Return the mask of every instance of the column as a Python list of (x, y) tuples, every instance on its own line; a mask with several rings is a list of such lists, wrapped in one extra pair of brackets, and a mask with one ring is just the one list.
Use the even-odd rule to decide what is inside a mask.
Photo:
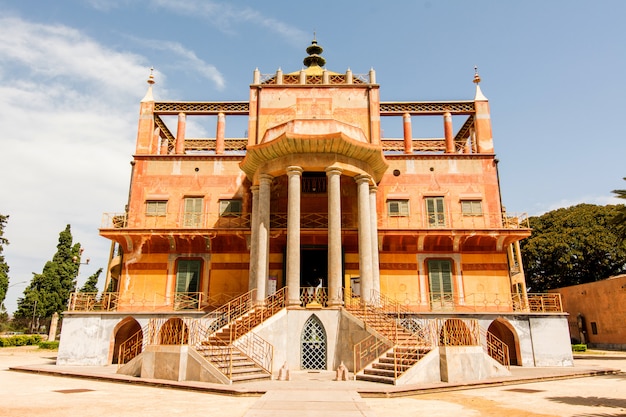
[(217, 117), (216, 136), (216, 147), (215, 151), (217, 155), (223, 154), (225, 150), (225, 145), (224, 141), (225, 133), (225, 117), (224, 113), (220, 112)]
[(270, 227), (269, 223), (270, 219), (270, 188), (272, 180), (272, 175), (261, 174), (259, 180), (259, 199), (258, 222), (258, 241), (257, 268), (257, 297), (256, 301), (257, 305), (263, 305), (265, 301), (266, 293), (267, 278), (269, 266), (269, 235)]
[(341, 297), (341, 289), (343, 285), (342, 272), (342, 253), (341, 236), (342, 232), (341, 217), (341, 197), (340, 182), (342, 170), (334, 167), (330, 167), (326, 169), (328, 181), (327, 193), (328, 191), (328, 287), (329, 305), (341, 305), (343, 301)]
[(249, 280), (248, 291), (254, 290), (257, 286), (257, 272), (258, 252), (259, 244), (258, 239), (259, 199), (259, 185), (255, 185), (250, 188), (252, 195), (251, 231), (250, 248), (249, 275)]
[(452, 117), (450, 112), (446, 111), (444, 114), (444, 132), (446, 153), (455, 153), (455, 148), (453, 132)]
[(301, 251), (300, 238), (301, 193), (301, 184), (302, 168), (297, 166), (289, 166), (286, 171), (288, 178), (288, 198), (287, 221), (287, 253), (286, 268), (288, 292), (287, 297), (287, 302), (288, 306), (300, 306), (300, 255)]
[(377, 219), (377, 186), (372, 184), (369, 188), (370, 206), (371, 234), (372, 257), (371, 255), (372, 263), (372, 275), (373, 289), (378, 293), (380, 293), (380, 280), (379, 259), (378, 242)]
[(367, 175), (360, 175), (354, 178), (357, 184), (358, 202), (358, 229), (359, 251), (359, 262), (361, 286), (361, 304), (369, 304), (373, 287), (371, 248), (371, 221), (370, 214), (369, 183), (370, 177)]
[(412, 133), (412, 129), (411, 116), (408, 112), (403, 115), (403, 122), (404, 144), (404, 154), (413, 154)]
[(185, 154), (185, 141), (186, 119), (186, 114), (182, 112), (178, 114), (178, 120), (176, 140), (175, 153), (178, 154)]

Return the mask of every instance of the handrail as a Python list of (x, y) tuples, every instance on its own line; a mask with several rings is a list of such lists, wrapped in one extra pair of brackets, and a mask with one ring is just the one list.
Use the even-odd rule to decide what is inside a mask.
[(508, 369), (510, 369), (510, 360), (509, 349), (508, 345), (501, 340), (492, 333), (486, 330), (481, 327), (480, 329), (481, 335), (481, 339), (483, 336), (486, 343), (483, 346), (483, 348), (488, 355)]
[[(183, 229), (189, 228), (222, 229), (251, 229), (251, 213), (192, 212), (188, 213), (172, 212), (159, 213), (159, 215), (147, 215), (143, 213), (131, 214), (123, 212), (116, 213), (103, 213), (100, 229)], [(444, 230), (453, 229), (476, 230), (513, 229), (530, 229), (527, 213), (487, 213), (471, 214), (460, 212), (452, 212), (432, 223), (430, 217), (425, 213), (415, 213), (411, 216), (397, 216), (381, 217), (378, 221), (378, 229), (412, 229), (427, 230), (440, 229)], [(324, 212), (317, 213), (301, 213), (300, 226), (304, 229), (328, 228), (328, 213)], [(271, 212), (270, 217), (270, 228), (275, 229), (287, 229), (287, 213)], [(347, 229), (357, 228), (358, 223), (357, 216), (349, 213), (343, 213), (341, 217), (342, 228)]]
[(215, 317), (215, 320), (211, 323), (207, 329), (207, 336), (217, 331), (242, 316), (248, 313), (252, 309), (256, 294), (256, 289), (254, 289), (233, 299), (221, 307), (205, 315), (203, 318)]

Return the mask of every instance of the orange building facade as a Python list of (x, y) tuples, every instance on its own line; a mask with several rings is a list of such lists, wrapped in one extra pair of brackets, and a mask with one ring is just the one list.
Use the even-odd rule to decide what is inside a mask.
[[(339, 73), (326, 70), (321, 48), (315, 41), (308, 47), (303, 70), (287, 73), (262, 74), (255, 69), (248, 102), (171, 102), (154, 100), (152, 75), (141, 106), (128, 201), (124, 212), (105, 214), (100, 234), (113, 242), (104, 294), (74, 294), (65, 317), (60, 360), (65, 363), (85, 363), (85, 355), (100, 363), (117, 362), (125, 340), (140, 332), (145, 342), (149, 328), (176, 317), (186, 344), (195, 322), (217, 330), (214, 313), (244, 305), (247, 313), (275, 308), (283, 313), (319, 319), (314, 328), (340, 340), (346, 329), (324, 326), (323, 314), (348, 314), (355, 308), (376, 310), (376, 314), (431, 320), (434, 333), (440, 335), (447, 319), (459, 320), (461, 328), (479, 328), (502, 339), (513, 365), (570, 364), (569, 340), (554, 353), (532, 343), (532, 328), (558, 328), (557, 337), (562, 339), (565, 318), (557, 295), (527, 295), (518, 242), (531, 234), (525, 216), (506, 214), (501, 200), (488, 101), (481, 91), (476, 72), (474, 99), (442, 102), (382, 102), (374, 70), (366, 74)], [(81, 325), (88, 317), (102, 329), (102, 347), (97, 353), (63, 347), (65, 341), (79, 336)], [(321, 366), (331, 369), (349, 359), (362, 335), (340, 343)], [(442, 137), (416, 138), (411, 123), (417, 118), (440, 118)], [(188, 137), (186, 128), (205, 119), (213, 120), (216, 136), (208, 138)], [(226, 127), (230, 120), (247, 122), (247, 138), (226, 138)], [(397, 122), (403, 137), (387, 138), (381, 135), (381, 122), (386, 118)], [(302, 358), (274, 355), (302, 368)], [(487, 336), (476, 333), (475, 345), (485, 344)], [(443, 337), (433, 336), (431, 342), (438, 346)], [(278, 337), (268, 330), (269, 339)]]
[(619, 275), (599, 281), (560, 288), (549, 291), (562, 295), (563, 310), (569, 313), (568, 323), (573, 343), (582, 343), (595, 348), (625, 350), (626, 344), (626, 275)]

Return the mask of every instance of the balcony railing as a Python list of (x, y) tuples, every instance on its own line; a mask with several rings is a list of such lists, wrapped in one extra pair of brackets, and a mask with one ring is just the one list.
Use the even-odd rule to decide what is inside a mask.
[[(242, 229), (251, 229), (251, 213), (230, 213), (223, 215), (216, 213), (165, 213), (161, 215), (142, 215), (130, 216), (125, 213), (104, 213), (101, 225), (101, 229)], [(379, 216), (378, 223), (378, 229), (479, 229), (490, 230), (503, 228), (508, 229), (522, 229), (529, 228), (528, 218), (525, 214), (515, 215), (490, 214), (468, 215), (459, 212), (444, 216), (436, 222), (430, 222), (427, 215), (397, 216)], [(325, 211), (321, 213), (301, 213), (301, 229), (328, 228), (328, 215)], [(270, 213), (270, 228), (275, 229), (287, 229), (287, 213)], [(357, 229), (358, 221), (357, 215), (343, 212), (341, 220), (343, 229)]]
[(75, 292), (70, 295), (68, 311), (80, 311), (84, 312), (95, 311), (139, 310), (146, 311), (201, 311), (218, 307), (239, 295), (234, 293), (227, 294), (222, 293), (209, 296), (200, 292), (182, 292), (176, 293), (171, 297), (166, 297), (161, 294), (155, 293), (146, 294), (128, 293), (122, 297), (116, 292), (97, 293), (93, 292)]
[[(557, 293), (538, 293), (505, 295), (494, 293), (471, 293), (462, 297), (458, 294), (450, 293), (429, 294), (424, 302), (418, 293), (391, 292), (385, 296), (397, 301), (405, 313), (444, 312), (466, 313), (485, 312), (510, 312), (559, 313), (563, 312), (561, 295)], [(198, 293), (175, 293), (170, 303), (164, 296), (157, 294), (128, 294), (120, 299), (119, 293), (109, 292), (99, 293), (71, 293), (68, 311), (94, 311), (141, 310), (150, 311), (187, 311), (212, 310), (227, 303), (241, 295), (236, 293), (209, 295)], [(327, 288), (303, 287), (300, 292), (301, 305), (317, 304), (326, 308), (328, 300)], [(346, 305), (352, 302), (360, 303), (360, 299), (353, 299), (345, 298)]]

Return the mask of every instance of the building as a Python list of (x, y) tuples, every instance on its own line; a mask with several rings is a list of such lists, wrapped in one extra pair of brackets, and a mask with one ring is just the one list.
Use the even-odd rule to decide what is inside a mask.
[(562, 298), (563, 310), (569, 314), (568, 321), (572, 343), (582, 343), (594, 348), (626, 350), (626, 273), (599, 281), (559, 288), (549, 292), (554, 293), (560, 293)]
[[(531, 234), (524, 216), (506, 214), (501, 202), (488, 99), (482, 94), (476, 72), (474, 100), (444, 101), (381, 102), (374, 69), (363, 75), (328, 71), (316, 40), (308, 47), (303, 70), (265, 75), (255, 69), (248, 102), (166, 102), (153, 99), (153, 77), (140, 106), (139, 124), (126, 211), (106, 215), (99, 234), (113, 242), (105, 294), (75, 294), (65, 315), (58, 363), (71, 364), (134, 363), (142, 375), (156, 376), (165, 351), (190, 358), (196, 370), (167, 378), (236, 381), (233, 369), (215, 371), (234, 348), (252, 357), (251, 340), (263, 347), (265, 373), (277, 373), (282, 366), (292, 369), (336, 369), (341, 363), (363, 378), (388, 379), (397, 384), (426, 380), (476, 379), (469, 365), (446, 370), (439, 364), (479, 360), (489, 370), (494, 357), (505, 366), (572, 365), (566, 319), (557, 295), (527, 295), (518, 242)], [(417, 118), (439, 118), (442, 128), (442, 138), (415, 138), (411, 122)], [(215, 138), (191, 138), (185, 133), (188, 119), (214, 119)], [(247, 124), (247, 138), (231, 138), (226, 135), (227, 120)], [(404, 137), (388, 138), (381, 136), (381, 121), (396, 121)], [(383, 354), (389, 350), (396, 359), (386, 366)]]

